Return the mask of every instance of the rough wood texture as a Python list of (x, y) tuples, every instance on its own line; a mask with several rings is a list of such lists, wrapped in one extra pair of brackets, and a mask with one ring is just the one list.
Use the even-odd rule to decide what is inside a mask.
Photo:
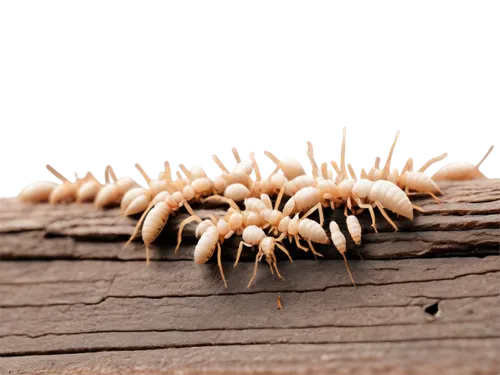
[[(426, 374), (431, 372), (461, 374), (498, 374), (500, 370), (500, 264), (498, 255), (500, 242), (500, 184), (498, 180), (443, 185), (443, 204), (424, 198), (415, 202), (427, 211), (412, 222), (395, 219), (401, 231), (395, 234), (379, 215), (380, 234), (371, 233), (368, 215), (360, 215), (365, 235), (360, 251), (366, 260), (360, 260), (352, 242), (348, 242), (351, 269), (359, 287), (351, 287), (343, 264), (335, 250), (329, 247), (319, 247), (326, 259), (316, 260), (308, 253), (293, 251), (294, 264), (280, 257), (279, 267), (286, 281), (274, 279), (265, 263), (261, 263), (255, 285), (247, 289), (255, 253), (245, 249), (244, 260), (236, 269), (232, 267), (236, 241), (226, 244), (223, 253), (228, 289), (223, 288), (216, 264), (196, 265), (192, 262), (194, 225), (187, 228), (183, 246), (178, 254), (173, 254), (173, 235), (184, 214), (170, 220), (168, 229), (154, 248), (152, 265), (146, 269), (142, 245), (137, 242), (122, 250), (123, 244), (133, 230), (135, 220), (120, 218), (117, 211), (96, 211), (90, 206), (25, 206), (11, 200), (0, 200), (0, 374), (93, 374), (248, 373), (303, 374), (343, 373)], [(339, 211), (329, 216), (335, 218), (345, 233), (345, 220)], [(197, 209), (202, 216), (209, 212), (222, 214), (222, 208)], [(278, 294), (284, 309), (277, 310)]]

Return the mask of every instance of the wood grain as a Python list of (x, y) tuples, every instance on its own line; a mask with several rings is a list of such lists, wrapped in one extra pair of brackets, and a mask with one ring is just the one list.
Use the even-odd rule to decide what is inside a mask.
[[(431, 372), (461, 374), (498, 374), (500, 338), (500, 187), (498, 179), (487, 181), (443, 184), (443, 204), (424, 197), (414, 201), (426, 211), (413, 221), (394, 218), (401, 230), (395, 234), (378, 214), (380, 234), (371, 232), (369, 216), (362, 213), (363, 243), (359, 250), (365, 260), (360, 260), (353, 242), (348, 241), (350, 264), (358, 288), (351, 286), (344, 265), (336, 251), (328, 246), (318, 248), (326, 257), (319, 260), (290, 246), (295, 263), (280, 257), (279, 268), (286, 280), (275, 279), (264, 262), (260, 265), (255, 286), (246, 287), (252, 272), (255, 252), (248, 249), (237, 268), (232, 267), (237, 239), (225, 243), (223, 257), (229, 288), (223, 288), (216, 264), (195, 265), (192, 261), (194, 225), (187, 227), (181, 252), (173, 254), (175, 232), (185, 213), (169, 220), (169, 227), (154, 246), (152, 265), (146, 269), (142, 245), (136, 241), (123, 250), (123, 245), (133, 229), (136, 220), (119, 217), (117, 210), (97, 211), (88, 205), (48, 206), (22, 205), (13, 200), (0, 200), (0, 374), (138, 374), (209, 373), (338, 374), (351, 373), (426, 374)], [(223, 214), (223, 207), (194, 207), (200, 215)], [(346, 234), (345, 221), (341, 212), (327, 214), (327, 220), (335, 219)], [(276, 309), (279, 294), (284, 309)]]

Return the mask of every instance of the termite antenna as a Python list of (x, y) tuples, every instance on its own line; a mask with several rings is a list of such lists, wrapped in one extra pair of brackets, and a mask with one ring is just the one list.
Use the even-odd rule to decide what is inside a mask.
[(229, 171), (223, 164), (218, 157), (215, 154), (211, 156), (214, 161), (222, 171), (222, 172), (227, 173), (229, 173)]
[(139, 171), (140, 173), (146, 181), (148, 186), (151, 180), (150, 178), (144, 170), (140, 165), (141, 164), (136, 163), (135, 166)]
[(354, 180), (357, 180), (357, 177), (353, 168), (351, 165), (351, 164), (346, 165), (348, 166), (349, 171), (351, 175)]
[(270, 152), (268, 151), (264, 151), (264, 154), (268, 157), (278, 166), (279, 166), (280, 162), (280, 160), (274, 155)]
[(381, 161), (380, 157), (377, 156), (375, 160), (374, 168), (379, 169), (380, 169), (380, 161)]
[(347, 259), (344, 253), (345, 252), (341, 252), (341, 254), (344, 260), (345, 264), (347, 270), (352, 283), (354, 286), (355, 288), (356, 286), (356, 284), (353, 277), (349, 266), (348, 263)]
[(241, 161), (241, 159), (237, 150), (234, 146), (232, 149), (232, 152), (237, 163), (240, 163)]
[[(106, 168), (108, 174), (113, 181), (114, 182), (118, 181), (117, 180), (116, 174), (115, 174), (113, 169), (109, 164)], [(109, 177), (108, 178), (109, 180)]]
[(69, 184), (69, 180), (66, 178), (51, 166), (48, 164), (47, 163), (46, 167), (53, 175), (63, 182), (68, 182)]
[(398, 128), (396, 131), (393, 136), (390, 144), (385, 155), (384, 165), (382, 169), (382, 172), (385, 180), (391, 171), (392, 166), (394, 162), (394, 154), (395, 154), (398, 147), (398, 144), (401, 133)]
[(343, 138), (341, 150), (341, 170), (342, 178), (347, 178), (347, 174), (345, 162), (345, 158), (346, 140), (346, 129), (344, 126), (343, 131)]
[(261, 179), (260, 169), (259, 168), (254, 155), (254, 152), (250, 152), (250, 154), (249, 155), (253, 165), (255, 172), (256, 177), (256, 181), (260, 181)]
[(418, 171), (419, 172), (423, 172), (430, 166), (435, 163), (444, 159), (448, 154), (446, 153), (444, 153), (441, 155), (431, 159), (422, 166)]
[(307, 143), (308, 145), (308, 149), (306, 153), (310, 161), (312, 168), (312, 172), (314, 180), (315, 179), (317, 179), (319, 175), (318, 170), (319, 172), (319, 169), (316, 162), (314, 157), (314, 153), (312, 143), (308, 141)]
[(478, 168), (481, 168), (488, 157), (490, 157), (495, 151), (495, 150), (497, 147), (496, 143), (492, 143), (486, 150), (476, 164)]
[(341, 172), (336, 162), (334, 161), (329, 162), (331, 163), (331, 164), (338, 176), (340, 176)]
[(364, 169), (364, 168), (361, 169), (361, 173), (360, 175), (361, 179), (368, 179), (368, 175)]
[(325, 161), (323, 164), (322, 162), (321, 168), (321, 172), (324, 179), (328, 179), (328, 171), (327, 164)]
[(192, 179), (192, 175), (190, 171), (182, 164), (179, 165), (180, 168), (186, 176), (191, 182)]

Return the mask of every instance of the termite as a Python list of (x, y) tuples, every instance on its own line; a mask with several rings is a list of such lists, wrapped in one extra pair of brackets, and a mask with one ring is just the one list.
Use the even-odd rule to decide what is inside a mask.
[(44, 166), (48, 173), (54, 177), (59, 180), (59, 182), (54, 190), (50, 193), (49, 200), (50, 204), (62, 203), (66, 203), (73, 202), (76, 198), (77, 184), (72, 180), (67, 177), (60, 171), (49, 162)]
[(431, 168), (435, 165), (439, 163), (448, 158), (448, 153), (449, 152), (445, 151), (430, 157), (421, 164), (420, 165), (417, 169), (417, 171), (424, 173), (428, 173)]
[[(410, 202), (407, 196), (400, 188), (390, 181), (384, 180), (373, 181), (366, 179), (357, 180), (355, 173), (351, 165), (349, 164), (349, 169), (352, 179), (348, 179), (345, 163), (345, 154), (346, 132), (344, 127), (341, 154), (341, 168), (338, 173), (342, 180), (338, 185), (338, 190), (341, 197), (346, 202), (345, 215), (347, 218), (347, 209), (353, 210), (353, 201), (361, 208), (369, 210), (372, 221), (372, 227), (377, 231), (374, 211), (372, 207), (377, 206), (384, 217), (392, 226), (397, 232), (398, 228), (385, 212), (384, 207), (413, 221), (413, 207), (418, 208)], [(332, 165), (334, 169), (338, 170), (336, 163), (332, 161)], [(367, 203), (362, 202), (367, 200)]]
[(199, 264), (203, 264), (207, 262), (212, 256), (215, 250), (215, 247), (217, 247), (217, 251), (218, 265), (225, 287), (227, 288), (227, 283), (224, 274), (221, 261), (221, 246), (219, 242), (219, 237), (217, 229), (214, 226), (208, 227), (199, 240), (195, 248), (194, 253), (194, 259), (195, 263)]
[(94, 202), (95, 199), (98, 193), (103, 186), (92, 174), (93, 173), (88, 172), (84, 179), (86, 180), (78, 187), (76, 195), (76, 201), (79, 203), (90, 202)]
[[(278, 224), (278, 230), (281, 234), (278, 240), (281, 240), (287, 236), (290, 243), (294, 240), (298, 248), (306, 252), (310, 249), (315, 256), (322, 256), (322, 254), (318, 253), (313, 246), (312, 242), (323, 244), (328, 244), (329, 240), (328, 237), (321, 224), (313, 220), (308, 219), (308, 216), (314, 212), (317, 208), (313, 206), (303, 217), (299, 218), (299, 214), (297, 214), (292, 218), (286, 215)], [(300, 236), (309, 244), (309, 249), (301, 245), (300, 240)]]
[(81, 177), (76, 174), (74, 179), (68, 178), (49, 162), (44, 166), (48, 173), (60, 181), (58, 185), (50, 195), (49, 200), (50, 204), (67, 203), (74, 202), (75, 200), (78, 202), (93, 201), (102, 185), (94, 176), (92, 173), (85, 173), (85, 177)]
[(459, 181), (479, 179), (487, 179), (487, 177), (478, 169), (484, 161), (489, 155), (493, 149), (495, 145), (492, 145), (486, 154), (476, 166), (468, 162), (455, 162), (447, 165), (443, 167), (435, 173), (431, 178), (435, 181), (441, 181), (450, 180)]
[(180, 246), (182, 239), (182, 232), (185, 226), (193, 221), (199, 222), (198, 223), (195, 234), (199, 240), (195, 248), (194, 255), (195, 263), (200, 264), (206, 263), (213, 255), (216, 246), (218, 250), (217, 260), (219, 269), (225, 286), (227, 289), (227, 284), (222, 266), (221, 257), (221, 244), (235, 232), (231, 229), (231, 225), (235, 226), (235, 223), (228, 223), (225, 219), (218, 219), (212, 215), (209, 220), (203, 220), (196, 215), (191, 215), (180, 224), (177, 243), (175, 250), (177, 252)]
[(278, 209), (284, 193), (284, 188), (282, 188), (275, 202), (274, 209), (271, 200), (267, 194), (261, 194), (261, 201), (265, 204), (266, 208), (260, 212), (260, 216), (266, 223), (263, 229), (265, 229), (270, 226), (275, 235), (278, 233), (278, 226), (281, 221), (285, 216), (282, 212)]
[(113, 181), (112, 183), (108, 183), (100, 189), (95, 199), (94, 204), (96, 208), (104, 208), (115, 207), (119, 206), (124, 195), (127, 191), (135, 187), (139, 186), (135, 181), (127, 177), (117, 178), (111, 166), (108, 165), (105, 172), (106, 176), (106, 180), (108, 181), (110, 176)]
[(366, 178), (371, 180), (374, 181), (384, 179), (384, 174), (383, 170), (380, 169), (380, 163), (381, 159), (378, 155), (375, 160), (374, 167), (372, 167), (366, 177)]
[(286, 177), (280, 174), (274, 173), (270, 175), (267, 179), (262, 179), (258, 165), (253, 152), (250, 153), (250, 158), (253, 164), (253, 168), (255, 172), (256, 178), (252, 186), (251, 192), (254, 197), (258, 197), (262, 194), (266, 194), (270, 196), (275, 196), (288, 181)]
[(168, 219), (171, 212), (171, 208), (167, 202), (163, 201), (158, 203), (149, 211), (145, 217), (144, 222), (142, 228), (142, 238), (146, 248), (146, 263), (148, 267), (150, 260), (149, 248), (150, 244), (157, 238), (163, 229)]
[(30, 203), (39, 203), (48, 202), (50, 194), (58, 184), (53, 182), (45, 181), (37, 181), (39, 182), (34, 182), (28, 185), (21, 191), (17, 197), (21, 202)]
[[(397, 169), (390, 173), (390, 168), (392, 157), (400, 132), (398, 130), (388, 155), (384, 168), (380, 171), (379, 166), (380, 158), (377, 157), (375, 165), (368, 174), (368, 179), (373, 181), (382, 180), (387, 180), (392, 182), (404, 190), (408, 196), (409, 191), (414, 191), (431, 195), (435, 200), (440, 201), (435, 195), (440, 193), (439, 189), (432, 179), (424, 173), (427, 168), (433, 164), (444, 159), (448, 155), (445, 153), (426, 162), (418, 171), (413, 171), (413, 159), (410, 157), (399, 176)], [(363, 179), (365, 174), (362, 170), (362, 177)]]
[(334, 245), (339, 252), (342, 256), (344, 260), (350, 279), (354, 286), (356, 285), (354, 280), (350, 269), (345, 255), (346, 249), (346, 239), (340, 229), (338, 225), (335, 221), (331, 221), (329, 226), (331, 234), (331, 238)]
[(340, 204), (340, 194), (337, 186), (333, 180), (329, 179), (325, 179), (319, 175), (319, 171), (314, 156), (312, 144), (308, 141), (308, 147), (307, 154), (312, 166), (313, 176), (316, 186), (307, 186), (300, 189), (288, 200), (283, 209), (283, 213), (288, 216), (296, 212), (305, 212), (314, 207), (318, 208), (320, 219), (320, 225), (323, 225), (323, 206), (327, 207), (329, 206), (333, 209), (338, 204)]
[(362, 230), (361, 226), (357, 217), (353, 215), (349, 215), (346, 219), (346, 221), (349, 234), (350, 233), (351, 237), (356, 245), (360, 245), (361, 243)]
[(194, 191), (195, 195), (194, 199), (197, 201), (204, 197), (212, 195), (214, 192), (214, 185), (212, 180), (206, 176), (203, 170), (199, 167), (193, 167), (194, 173), (190, 171), (182, 164), (178, 165), (186, 176), (189, 184)]
[(168, 160), (165, 164), (165, 172), (160, 174), (158, 179), (151, 179), (139, 164), (135, 164), (135, 166), (139, 171), (146, 181), (150, 189), (146, 189), (141, 187), (130, 189), (124, 196), (121, 202), (121, 211), (123, 215), (128, 216), (138, 214), (144, 212), (154, 198), (158, 197), (155, 204), (165, 199), (168, 191), (168, 183), (164, 175), (169, 167)]
[[(215, 178), (214, 181), (214, 186), (218, 194), (224, 193), (228, 187), (234, 184), (240, 184), (245, 186), (248, 190), (248, 194), (250, 194), (250, 190), (253, 182), (250, 177), (250, 175), (253, 169), (251, 162), (242, 162), (235, 148), (233, 148), (233, 154), (237, 162), (236, 166), (231, 173), (224, 165), (216, 155), (212, 155), (213, 160), (222, 171), (222, 175)], [(229, 198), (234, 198), (230, 195), (234, 192), (231, 189), (228, 193)], [(238, 187), (239, 191), (237, 192), (240, 196), (242, 188)]]
[(127, 216), (135, 215), (144, 212), (147, 208), (153, 198), (152, 194), (150, 190), (142, 187), (137, 187), (129, 190), (123, 197), (121, 201), (120, 207), (122, 215)]
[[(386, 213), (384, 208), (388, 209), (396, 214), (401, 215), (413, 221), (413, 209), (421, 210), (420, 208), (412, 204), (408, 197), (403, 190), (393, 183), (386, 180), (379, 180), (374, 182), (366, 179), (357, 180), (352, 168), (349, 164), (350, 171), (354, 178), (353, 180), (346, 180), (339, 185), (339, 190), (343, 198), (346, 199), (346, 207), (345, 212), (347, 217), (347, 209), (353, 210), (353, 200), (361, 209), (368, 209), (370, 213), (372, 221), (372, 226), (377, 233), (373, 207), (377, 207), (385, 218), (397, 232), (398, 228)], [(368, 203), (363, 203), (363, 200)]]
[[(172, 181), (169, 162), (165, 162), (165, 171), (164, 175), (167, 181), (167, 189), (170, 194), (165, 194), (165, 200), (157, 203), (153, 199), (154, 207), (151, 203), (141, 217), (136, 226), (133, 234), (125, 245), (126, 246), (134, 239), (142, 226), (142, 238), (146, 248), (146, 257), (147, 263), (149, 266), (149, 246), (160, 234), (167, 222), (170, 215), (178, 211), (181, 207), (185, 208), (191, 216), (196, 216), (188, 202), (194, 199), (196, 194), (193, 188), (189, 185), (184, 185), (180, 173), (177, 172), (177, 181)], [(176, 190), (172, 187), (175, 184), (178, 190)]]
[(274, 251), (275, 246), (276, 246), (287, 255), (290, 261), (294, 262), (286, 248), (282, 246), (276, 238), (266, 236), (266, 235), (262, 228), (252, 225), (245, 228), (242, 235), (243, 239), (240, 243), (234, 267), (236, 267), (239, 261), (243, 247), (244, 246), (250, 247), (257, 246), (259, 250), (256, 256), (254, 270), (252, 277), (246, 288), (250, 287), (257, 274), (258, 264), (264, 255), (273, 275), (275, 270), (278, 278), (283, 279), (277, 267), (277, 260)]
[(278, 172), (281, 168), (284, 176), (289, 180), (292, 180), (297, 177), (301, 175), (305, 175), (306, 174), (301, 164), (296, 160), (291, 158), (287, 158), (280, 160), (274, 155), (268, 151), (264, 151), (264, 154), (270, 158), (276, 165), (276, 169), (274, 170), (273, 174)]

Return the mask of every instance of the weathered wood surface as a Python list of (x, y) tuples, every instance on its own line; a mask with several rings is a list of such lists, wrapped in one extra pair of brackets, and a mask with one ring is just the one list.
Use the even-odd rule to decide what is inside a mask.
[[(406, 219), (396, 220), (402, 231), (394, 234), (378, 215), (380, 234), (371, 233), (367, 214), (360, 215), (365, 233), (360, 251), (366, 260), (359, 259), (352, 242), (348, 242), (351, 266), (358, 288), (351, 287), (343, 263), (334, 249), (319, 246), (326, 259), (315, 260), (309, 253), (291, 252), (298, 260), (291, 264), (282, 257), (278, 265), (286, 281), (274, 279), (265, 263), (261, 264), (255, 285), (247, 290), (246, 285), (252, 273), (254, 252), (245, 249), (244, 260), (236, 269), (232, 267), (236, 241), (230, 242), (223, 249), (224, 267), (230, 288), (223, 288), (216, 264), (196, 265), (192, 262), (194, 225), (187, 228), (183, 246), (178, 254), (173, 254), (173, 234), (184, 214), (169, 221), (169, 229), (154, 248), (152, 266), (145, 268), (143, 247), (137, 242), (122, 250), (123, 244), (132, 231), (135, 220), (120, 218), (117, 211), (95, 211), (91, 206), (25, 206), (11, 200), (0, 200), (0, 374), (119, 373), (131, 374), (206, 373), (408, 373), (499, 374), (500, 368), (500, 181), (485, 181), (443, 185), (443, 204), (424, 198), (415, 201), (427, 212), (417, 216), (413, 224)], [(223, 213), (221, 208), (204, 209), (199, 214)], [(345, 232), (342, 212), (334, 215)], [(284, 308), (278, 311), (276, 303), (279, 294)]]

